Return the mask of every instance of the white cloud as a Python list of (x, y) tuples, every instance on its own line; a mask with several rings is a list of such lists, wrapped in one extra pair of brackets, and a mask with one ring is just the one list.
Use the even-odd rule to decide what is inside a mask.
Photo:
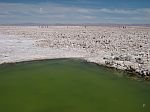
[[(30, 4), (12, 3), (0, 3), (0, 22), (5, 22), (5, 18), (12, 20), (11, 18), (13, 18), (19, 21), (25, 21), (25, 18), (27, 22), (42, 21), (46, 22), (50, 20), (54, 22), (55, 20), (64, 19), (61, 21), (76, 21), (76, 19), (80, 20), (80, 22), (84, 22), (84, 20), (89, 20), (89, 22), (98, 22), (105, 21), (105, 18), (108, 18), (113, 21), (115, 19), (123, 22), (124, 18), (128, 19), (130, 22), (130, 20), (134, 21), (134, 19), (142, 22), (142, 21), (146, 20), (149, 22), (148, 20), (150, 16), (150, 8), (132, 9), (121, 9), (101, 8), (97, 9), (93, 8), (89, 8), (77, 7), (67, 6), (56, 4), (47, 3), (35, 4)], [(119, 18), (121, 19), (116, 19)]]
[(40, 8), (40, 13), (42, 13), (43, 12), (43, 8)]
[(136, 10), (122, 9), (108, 9), (105, 8), (97, 10), (100, 12), (109, 13), (122, 14), (133, 14), (137, 13)]

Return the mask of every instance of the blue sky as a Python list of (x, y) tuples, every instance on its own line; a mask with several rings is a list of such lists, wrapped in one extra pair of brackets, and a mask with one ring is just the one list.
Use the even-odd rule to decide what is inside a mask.
[(0, 0), (0, 23), (4, 23), (2, 24), (9, 23), (49, 23), (53, 24), (54, 23), (114, 23), (125, 24), (123, 23), (130, 24), (150, 24), (150, 0)]

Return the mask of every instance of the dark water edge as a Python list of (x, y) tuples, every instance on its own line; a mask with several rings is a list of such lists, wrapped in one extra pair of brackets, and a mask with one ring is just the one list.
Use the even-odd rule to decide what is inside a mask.
[(132, 80), (128, 77), (124, 71), (119, 71), (115, 69), (111, 69), (104, 66), (101, 66), (94, 63), (90, 63), (84, 60), (78, 59), (52, 59), (48, 60), (39, 60), (35, 61), (19, 62), (10, 64), (6, 64), (0, 65), (0, 112), (62, 112), (122, 112), (150, 112), (150, 102), (149, 98), (150, 92), (150, 87), (149, 82), (143, 81)]
[(105, 69), (115, 71), (120, 73), (124, 75), (125, 78), (128, 78), (132, 80), (143, 81), (148, 81), (148, 84), (150, 80), (145, 80), (145, 78), (141, 76), (141, 73), (139, 76), (139, 73), (135, 73), (135, 71), (123, 70), (108, 66), (103, 65), (93, 62), (89, 62), (83, 58), (55, 58), (53, 59), (44, 59), (32, 60), (26, 61), (16, 62), (4, 63), (0, 64), (0, 69), (3, 68), (8, 67), (13, 65), (24, 64), (28, 64), (36, 62), (42, 62), (49, 61), (64, 60), (68, 61), (69, 60), (74, 62), (75, 61), (80, 61), (82, 63), (95, 65), (99, 67), (101, 67)]

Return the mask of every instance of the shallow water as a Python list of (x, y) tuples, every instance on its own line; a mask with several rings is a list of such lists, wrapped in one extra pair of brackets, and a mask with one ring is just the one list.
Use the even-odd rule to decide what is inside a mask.
[(91, 63), (86, 63), (85, 61), (69, 59), (59, 59), (55, 60), (38, 61), (18, 63), (14, 64), (0, 65), (0, 112), (150, 112), (150, 86), (149, 82), (139, 81), (130, 79), (124, 76), (124, 73), (114, 70), (110, 69)]

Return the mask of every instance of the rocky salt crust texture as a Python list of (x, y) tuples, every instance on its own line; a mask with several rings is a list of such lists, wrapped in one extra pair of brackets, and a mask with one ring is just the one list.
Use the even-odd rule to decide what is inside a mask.
[(86, 60), (90, 62), (94, 62), (103, 65), (120, 69), (126, 70), (146, 79), (149, 79), (150, 73), (150, 27), (136, 26), (119, 27), (86, 26), (88, 27), (82, 26), (50, 26), (46, 27), (32, 26), (0, 26), (0, 64), (5, 63), (25, 61), (32, 60), (42, 59), (63, 58), (81, 58)]

